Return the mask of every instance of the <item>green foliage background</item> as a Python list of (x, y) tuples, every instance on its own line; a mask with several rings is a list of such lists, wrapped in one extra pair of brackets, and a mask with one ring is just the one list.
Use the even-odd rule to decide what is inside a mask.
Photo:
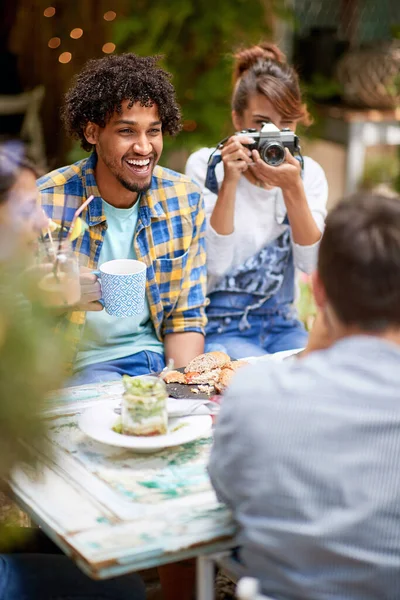
[[(173, 74), (173, 81), (183, 113), (184, 129), (173, 143), (174, 150), (184, 147), (190, 151), (203, 145), (214, 145), (231, 130), (230, 117), (230, 108), (232, 53), (236, 48), (270, 38), (271, 33), (269, 24), (272, 16), (288, 17), (284, 5), (284, 0), (176, 0), (172, 3), (161, 0), (131, 0), (129, 15), (115, 21), (112, 41), (116, 44), (118, 52), (134, 52), (140, 55), (164, 54), (163, 66)], [(172, 144), (166, 139), (166, 151)]]
[(7, 489), (6, 478), (15, 465), (25, 463), (27, 469), (29, 464), (30, 476), (35, 476), (35, 470), (32, 461), (32, 456), (20, 442), (21, 438), (39, 448), (44, 443), (45, 423), (39, 417), (39, 410), (45, 406), (45, 396), (50, 390), (62, 387), (65, 350), (62, 339), (55, 337), (53, 330), (54, 321), (50, 314), (38, 304), (28, 302), (27, 297), (34, 298), (37, 290), (24, 270), (25, 265), (18, 261), (2, 264), (0, 260), (0, 551), (5, 552), (23, 535), (22, 531), (7, 527), (8, 523), (1, 513), (1, 505), (4, 500), (1, 491)]

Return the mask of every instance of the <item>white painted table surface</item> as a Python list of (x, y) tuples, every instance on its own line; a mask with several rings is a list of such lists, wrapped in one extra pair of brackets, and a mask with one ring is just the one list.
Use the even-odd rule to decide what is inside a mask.
[(44, 415), (49, 425), (45, 449), (41, 453), (33, 445), (29, 448), (39, 459), (39, 476), (35, 479), (29, 468), (15, 470), (10, 483), (17, 502), (63, 551), (73, 559), (83, 571), (93, 578), (105, 578), (226, 549), (233, 545), (234, 524), (226, 507), (218, 502), (209, 480), (206, 469), (212, 438), (205, 438), (174, 448), (167, 449), (153, 454), (138, 454), (128, 450), (104, 445), (89, 438), (80, 430), (77, 424), (80, 413), (86, 408), (113, 399), (118, 403), (122, 393), (122, 386), (118, 381), (66, 389), (53, 394)]

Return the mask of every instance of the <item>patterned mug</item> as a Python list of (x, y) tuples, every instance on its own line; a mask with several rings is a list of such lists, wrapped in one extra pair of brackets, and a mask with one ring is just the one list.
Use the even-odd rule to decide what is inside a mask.
[(128, 317), (141, 314), (144, 310), (146, 277), (146, 264), (140, 261), (132, 259), (116, 259), (104, 263), (100, 266), (99, 270), (95, 272), (101, 282), (102, 294), (102, 299), (106, 312), (110, 315), (118, 317)]

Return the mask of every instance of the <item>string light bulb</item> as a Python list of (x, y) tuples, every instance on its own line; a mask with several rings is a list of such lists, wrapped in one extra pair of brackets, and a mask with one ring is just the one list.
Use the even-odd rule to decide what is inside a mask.
[(103, 53), (110, 54), (115, 51), (116, 47), (116, 46), (114, 43), (108, 42), (109, 43), (105, 43), (102, 48)]
[(65, 52), (61, 53), (58, 59), (59, 62), (63, 64), (66, 64), (70, 62), (72, 58), (72, 54), (69, 52)]
[(58, 37), (52, 37), (48, 42), (48, 47), (52, 49), (54, 49), (58, 48), (61, 44), (61, 39)]
[(185, 120), (183, 123), (183, 130), (189, 132), (193, 132), (197, 127), (197, 122), (193, 120)]
[(80, 28), (74, 28), (70, 33), (70, 37), (73, 39), (77, 39), (81, 38), (83, 34), (83, 30)]
[(115, 12), (113, 11), (108, 11), (103, 15), (104, 20), (109, 21), (113, 21), (116, 17), (117, 16)]
[(50, 6), (46, 8), (43, 13), (44, 16), (49, 18), (54, 16), (56, 12), (56, 10), (54, 7)]

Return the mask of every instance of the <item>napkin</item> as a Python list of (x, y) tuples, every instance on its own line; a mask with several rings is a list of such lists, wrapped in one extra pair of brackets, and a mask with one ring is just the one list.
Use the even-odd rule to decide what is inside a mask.
[(220, 407), (219, 400), (220, 396), (215, 396), (206, 400), (201, 399), (197, 400), (189, 399), (184, 399), (168, 398), (168, 416), (173, 417), (193, 416), (200, 415), (214, 415), (218, 414)]

